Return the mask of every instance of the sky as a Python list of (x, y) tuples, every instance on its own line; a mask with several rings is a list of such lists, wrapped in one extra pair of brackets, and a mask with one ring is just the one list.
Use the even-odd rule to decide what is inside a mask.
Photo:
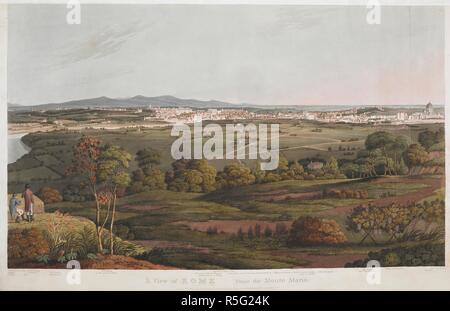
[(137, 95), (151, 96), (170, 95), (185, 99), (214, 100), (262, 105), (424, 105), (430, 101), (436, 104), (444, 104), (445, 94), (444, 57), (445, 53), (444, 10), (438, 7), (382, 7), (380, 25), (367, 24), (366, 17), (369, 10), (365, 7), (338, 6), (214, 5), (81, 5), (81, 25), (69, 25), (66, 21), (67, 9), (65, 5), (9, 5), (8, 20), (8, 100), (11, 104), (32, 105), (106, 96), (114, 98), (131, 97)]

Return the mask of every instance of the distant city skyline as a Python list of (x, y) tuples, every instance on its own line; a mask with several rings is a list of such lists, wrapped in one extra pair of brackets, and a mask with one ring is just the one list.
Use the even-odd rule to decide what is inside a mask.
[(215, 100), (238, 104), (277, 106), (373, 106), (424, 105), (430, 101), (437, 106), (445, 104), (444, 27), (444, 10), (439, 7), (382, 7), (381, 25), (367, 25), (365, 7), (329, 6), (259, 6), (145, 5), (82, 5), (81, 25), (67, 25), (65, 17), (67, 10), (65, 5), (10, 5), (8, 16), (8, 102), (21, 105), (35, 105), (98, 97), (125, 98), (142, 95), (151, 97), (169, 95), (184, 99)]

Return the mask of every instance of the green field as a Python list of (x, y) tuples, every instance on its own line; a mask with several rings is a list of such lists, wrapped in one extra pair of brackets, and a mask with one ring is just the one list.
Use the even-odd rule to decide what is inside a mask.
[[(338, 159), (351, 159), (356, 157), (356, 152), (364, 148), (364, 141), (368, 134), (381, 129), (373, 126), (353, 126), (341, 124), (329, 125), (320, 124), (321, 132), (313, 132), (319, 125), (313, 122), (286, 121), (280, 125), (280, 154), (290, 161), (295, 161), (310, 157), (318, 157), (326, 160), (332, 156)], [(24, 143), (32, 148), (31, 152), (16, 162), (8, 166), (8, 185), (9, 191), (20, 191), (25, 183), (32, 181), (39, 188), (44, 185), (60, 189), (68, 183), (64, 175), (66, 167), (71, 163), (72, 153), (72, 147), (82, 134), (77, 131), (62, 131), (39, 132), (26, 135), (23, 139)], [(171, 127), (162, 127), (160, 128), (108, 130), (83, 130), (83, 134), (92, 136), (100, 139), (105, 143), (111, 143), (121, 146), (133, 155), (138, 151), (146, 147), (150, 147), (162, 153), (160, 169), (167, 170), (173, 161), (169, 148), (176, 137), (170, 136)], [(383, 126), (382, 130), (387, 130), (396, 135), (404, 135), (412, 142), (416, 142), (418, 133), (426, 129), (438, 129), (441, 125), (395, 126)], [(219, 170), (230, 161), (226, 160), (212, 160), (211, 163)], [(252, 160), (242, 160), (250, 167), (255, 167), (256, 163)], [(131, 171), (137, 167), (136, 161), (131, 161)], [(351, 139), (358, 139), (355, 141), (348, 141)]]
[[(313, 254), (318, 258), (334, 255), (338, 258), (338, 265), (364, 256), (367, 252), (383, 249), (386, 245), (359, 245), (360, 236), (344, 229), (349, 241), (343, 246), (335, 247), (331, 246), (313, 247), (289, 247), (280, 239), (276, 237), (238, 240), (231, 232), (220, 233), (221, 222), (226, 226), (228, 221), (238, 224), (242, 223), (243, 230), (248, 231), (246, 225), (249, 220), (256, 221), (263, 229), (266, 223), (289, 222), (303, 215), (317, 216), (335, 220), (345, 229), (346, 214), (326, 214), (340, 206), (355, 206), (376, 200), (378, 191), (388, 189), (396, 196), (407, 194), (426, 187), (420, 179), (408, 184), (398, 183), (391, 185), (388, 177), (385, 184), (382, 177), (380, 184), (374, 184), (370, 181), (346, 180), (314, 181), (291, 181), (251, 186), (246, 188), (208, 194), (181, 193), (168, 191), (154, 191), (128, 196), (120, 199), (117, 225), (128, 232), (123, 238), (133, 238), (134, 242), (144, 245), (150, 252), (147, 259), (157, 263), (191, 269), (238, 268), (274, 268), (307, 267), (314, 263), (309, 257)], [(356, 182), (359, 187), (370, 189), (371, 197), (365, 200), (348, 199), (338, 200), (323, 199), (307, 200), (289, 200), (275, 203), (259, 202), (255, 195), (286, 189), (291, 193), (298, 193), (321, 190), (327, 187), (345, 187)], [(47, 211), (52, 212), (57, 210), (74, 215), (78, 215), (94, 219), (93, 202), (77, 203), (62, 202), (48, 205)], [(219, 234), (209, 234), (203, 230), (193, 230), (188, 223), (198, 224), (205, 221), (219, 226)]]
[[(352, 209), (358, 206), (370, 204), (388, 205), (394, 202), (407, 203), (410, 197), (418, 202), (444, 199), (443, 176), (381, 176), (376, 178), (354, 179), (290, 180), (261, 184), (255, 184), (205, 193), (192, 193), (157, 190), (128, 195), (119, 199), (116, 217), (116, 234), (121, 238), (143, 246), (147, 251), (140, 259), (163, 265), (189, 269), (235, 269), (313, 267), (342, 267), (347, 263), (365, 258), (369, 252), (396, 246), (415, 245), (416, 241), (397, 243), (390, 242), (388, 236), (380, 236), (379, 244), (361, 243), (361, 235), (347, 229), (346, 220)], [(176, 137), (170, 137), (170, 127), (147, 129), (96, 130), (39, 132), (25, 136), (23, 141), (32, 148), (31, 152), (8, 167), (8, 182), (9, 192), (22, 191), (24, 183), (31, 183), (33, 188), (37, 190), (44, 186), (51, 187), (61, 191), (68, 185), (78, 185), (79, 179), (66, 175), (65, 171), (72, 161), (72, 147), (83, 134), (99, 138), (102, 142), (119, 145), (133, 155), (139, 150), (148, 146), (162, 153), (160, 169), (167, 170), (171, 165), (170, 144)], [(364, 141), (368, 135), (381, 129), (373, 126), (328, 125), (306, 122), (286, 121), (280, 125), (280, 153), (290, 161), (296, 161), (310, 157), (345, 159), (354, 159), (358, 151), (364, 148)], [(347, 239), (344, 244), (332, 246), (293, 246), (286, 243), (287, 233), (265, 235), (264, 231), (274, 231), (278, 225), (290, 226), (300, 216), (310, 216), (337, 221)], [(64, 201), (45, 205), (47, 214), (58, 211), (95, 220), (95, 205), (94, 201), (74, 202)], [(417, 126), (384, 126), (383, 130), (407, 137), (411, 143), (417, 143), (417, 134), (427, 128), (437, 130), (439, 125)], [(333, 198), (320, 195), (329, 190), (343, 190), (366, 191), (367, 197)], [(262, 233), (258, 236), (249, 238), (247, 232), (256, 225), (260, 226)], [(210, 161), (220, 171), (228, 162), (224, 160)], [(137, 169), (137, 162), (133, 158), (129, 170)], [(250, 161), (242, 161), (250, 168), (256, 165)], [(244, 237), (239, 236), (239, 229), (244, 233)]]

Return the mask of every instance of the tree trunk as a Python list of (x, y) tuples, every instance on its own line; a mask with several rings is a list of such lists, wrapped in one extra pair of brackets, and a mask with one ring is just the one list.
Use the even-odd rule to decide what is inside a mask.
[(100, 222), (100, 205), (98, 201), (97, 194), (94, 195), (96, 202), (96, 221), (95, 226), (96, 224), (97, 242), (98, 253), (103, 253), (102, 236), (102, 232)]
[(108, 202), (107, 213), (101, 226), (100, 227), (100, 236), (102, 236), (103, 232), (104, 229), (107, 221), (108, 221), (111, 207), (111, 202), (109, 199)]
[(113, 203), (112, 216), (111, 214), (110, 231), (109, 233), (110, 237), (110, 254), (113, 255), (114, 253), (114, 248), (113, 233), (113, 229), (115, 217), (116, 205), (116, 191), (114, 191)]

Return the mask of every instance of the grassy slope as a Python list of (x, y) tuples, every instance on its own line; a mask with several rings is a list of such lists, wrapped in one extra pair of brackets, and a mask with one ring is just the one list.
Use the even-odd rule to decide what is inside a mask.
[[(274, 203), (258, 202), (257, 195), (284, 190), (294, 193), (322, 190), (327, 187), (353, 187), (356, 181), (342, 180), (316, 181), (286, 181), (275, 183), (249, 186), (242, 189), (231, 189), (206, 195), (190, 193), (181, 193), (166, 191), (155, 191), (128, 196), (120, 199), (117, 216), (117, 224), (128, 226), (138, 240), (171, 241), (181, 243), (182, 247), (169, 249), (162, 257), (150, 258), (153, 262), (188, 268), (284, 268), (305, 265), (309, 262), (301, 257), (286, 256), (283, 250), (295, 253), (295, 249), (289, 249), (276, 239), (263, 239), (259, 241), (240, 241), (231, 239), (227, 234), (210, 235), (206, 233), (192, 230), (180, 221), (196, 222), (210, 220), (231, 220), (235, 221), (252, 219), (276, 221), (294, 219), (301, 215), (312, 215), (321, 216), (320, 212), (344, 205), (355, 206), (372, 201), (388, 188), (392, 195), (398, 195), (414, 191), (423, 187), (420, 179), (415, 183), (404, 184), (398, 183), (394, 186), (390, 183), (373, 183), (369, 180), (360, 180), (356, 185), (369, 191), (369, 198), (365, 200), (359, 199), (340, 199), (288, 200)], [(370, 250), (376, 250), (383, 246), (362, 246), (350, 244), (344, 247), (320, 247), (300, 249), (301, 252), (338, 255), (365, 254)], [(62, 202), (46, 206), (49, 211), (59, 210), (73, 214), (94, 217), (93, 202), (77, 203)], [(345, 214), (326, 217), (335, 219), (345, 231), (350, 243), (357, 243), (361, 237), (345, 230)], [(184, 247), (189, 245), (205, 249), (206, 252)]]
[[(259, 242), (237, 241), (231, 240), (229, 236), (220, 234), (212, 236), (205, 233), (191, 230), (178, 221), (231, 220), (257, 219), (262, 220), (292, 220), (301, 215), (317, 215), (340, 206), (354, 206), (372, 201), (388, 191), (393, 195), (400, 195), (423, 187), (419, 180), (415, 183), (403, 184), (372, 184), (367, 181), (329, 180), (327, 181), (289, 181), (245, 187), (207, 195), (164, 191), (154, 191), (126, 197), (120, 200), (116, 224), (127, 225), (139, 240), (167, 240), (206, 248), (207, 252), (200, 252), (196, 250), (174, 249), (171, 254), (162, 256), (163, 263), (189, 268), (245, 267), (254, 268), (280, 268), (306, 265), (309, 261), (299, 257), (295, 258), (281, 254), (285, 246), (275, 239), (270, 239)], [(23, 183), (31, 181), (35, 190), (46, 184), (60, 189), (66, 184), (77, 180), (65, 178), (64, 171), (71, 159), (71, 147), (82, 134), (62, 131), (61, 132), (35, 133), (25, 137), (25, 142), (33, 148), (32, 152), (14, 164), (9, 165), (9, 188), (23, 189)], [(307, 123), (287, 122), (281, 125), (281, 138), (282, 154), (290, 160), (296, 160), (309, 156), (320, 156), (327, 158), (332, 155), (338, 158), (350, 157), (337, 150), (338, 146), (362, 148), (364, 138), (372, 132), (381, 129), (372, 127), (340, 125), (320, 125)], [(101, 138), (105, 142), (115, 143), (123, 147), (133, 154), (147, 145), (162, 151), (163, 155), (162, 169), (170, 166), (170, 143), (174, 138), (170, 136), (169, 129), (148, 129), (140, 132), (132, 130), (87, 130), (83, 133)], [(322, 190), (327, 187), (346, 187), (366, 189), (369, 193), (369, 199), (364, 200), (348, 199), (319, 199), (309, 200), (293, 199), (274, 202), (265, 202), (258, 200), (258, 196), (271, 192), (286, 191), (290, 193), (298, 193)], [(94, 210), (92, 202), (76, 203), (63, 202), (56, 204), (46, 205), (47, 211), (59, 210), (94, 219)], [(336, 248), (328, 247), (304, 249), (299, 250), (324, 254), (341, 254), (365, 253), (374, 247), (349, 246)], [(393, 133), (406, 135), (414, 142), (417, 138), (417, 133), (424, 130), (423, 126), (389, 128)], [(143, 210), (130, 209), (126, 206), (142, 206), (155, 204), (159, 209)], [(329, 217), (335, 219), (344, 227), (345, 223), (345, 215), (334, 215)], [(356, 242), (359, 237), (347, 232), (350, 242)], [(213, 162), (219, 169), (224, 165), (224, 161)], [(322, 133), (311, 131), (318, 126), (322, 128)], [(340, 142), (354, 138), (359, 140), (350, 142)], [(136, 167), (136, 163), (132, 162), (132, 168)], [(281, 252), (274, 255), (274, 250)]]

